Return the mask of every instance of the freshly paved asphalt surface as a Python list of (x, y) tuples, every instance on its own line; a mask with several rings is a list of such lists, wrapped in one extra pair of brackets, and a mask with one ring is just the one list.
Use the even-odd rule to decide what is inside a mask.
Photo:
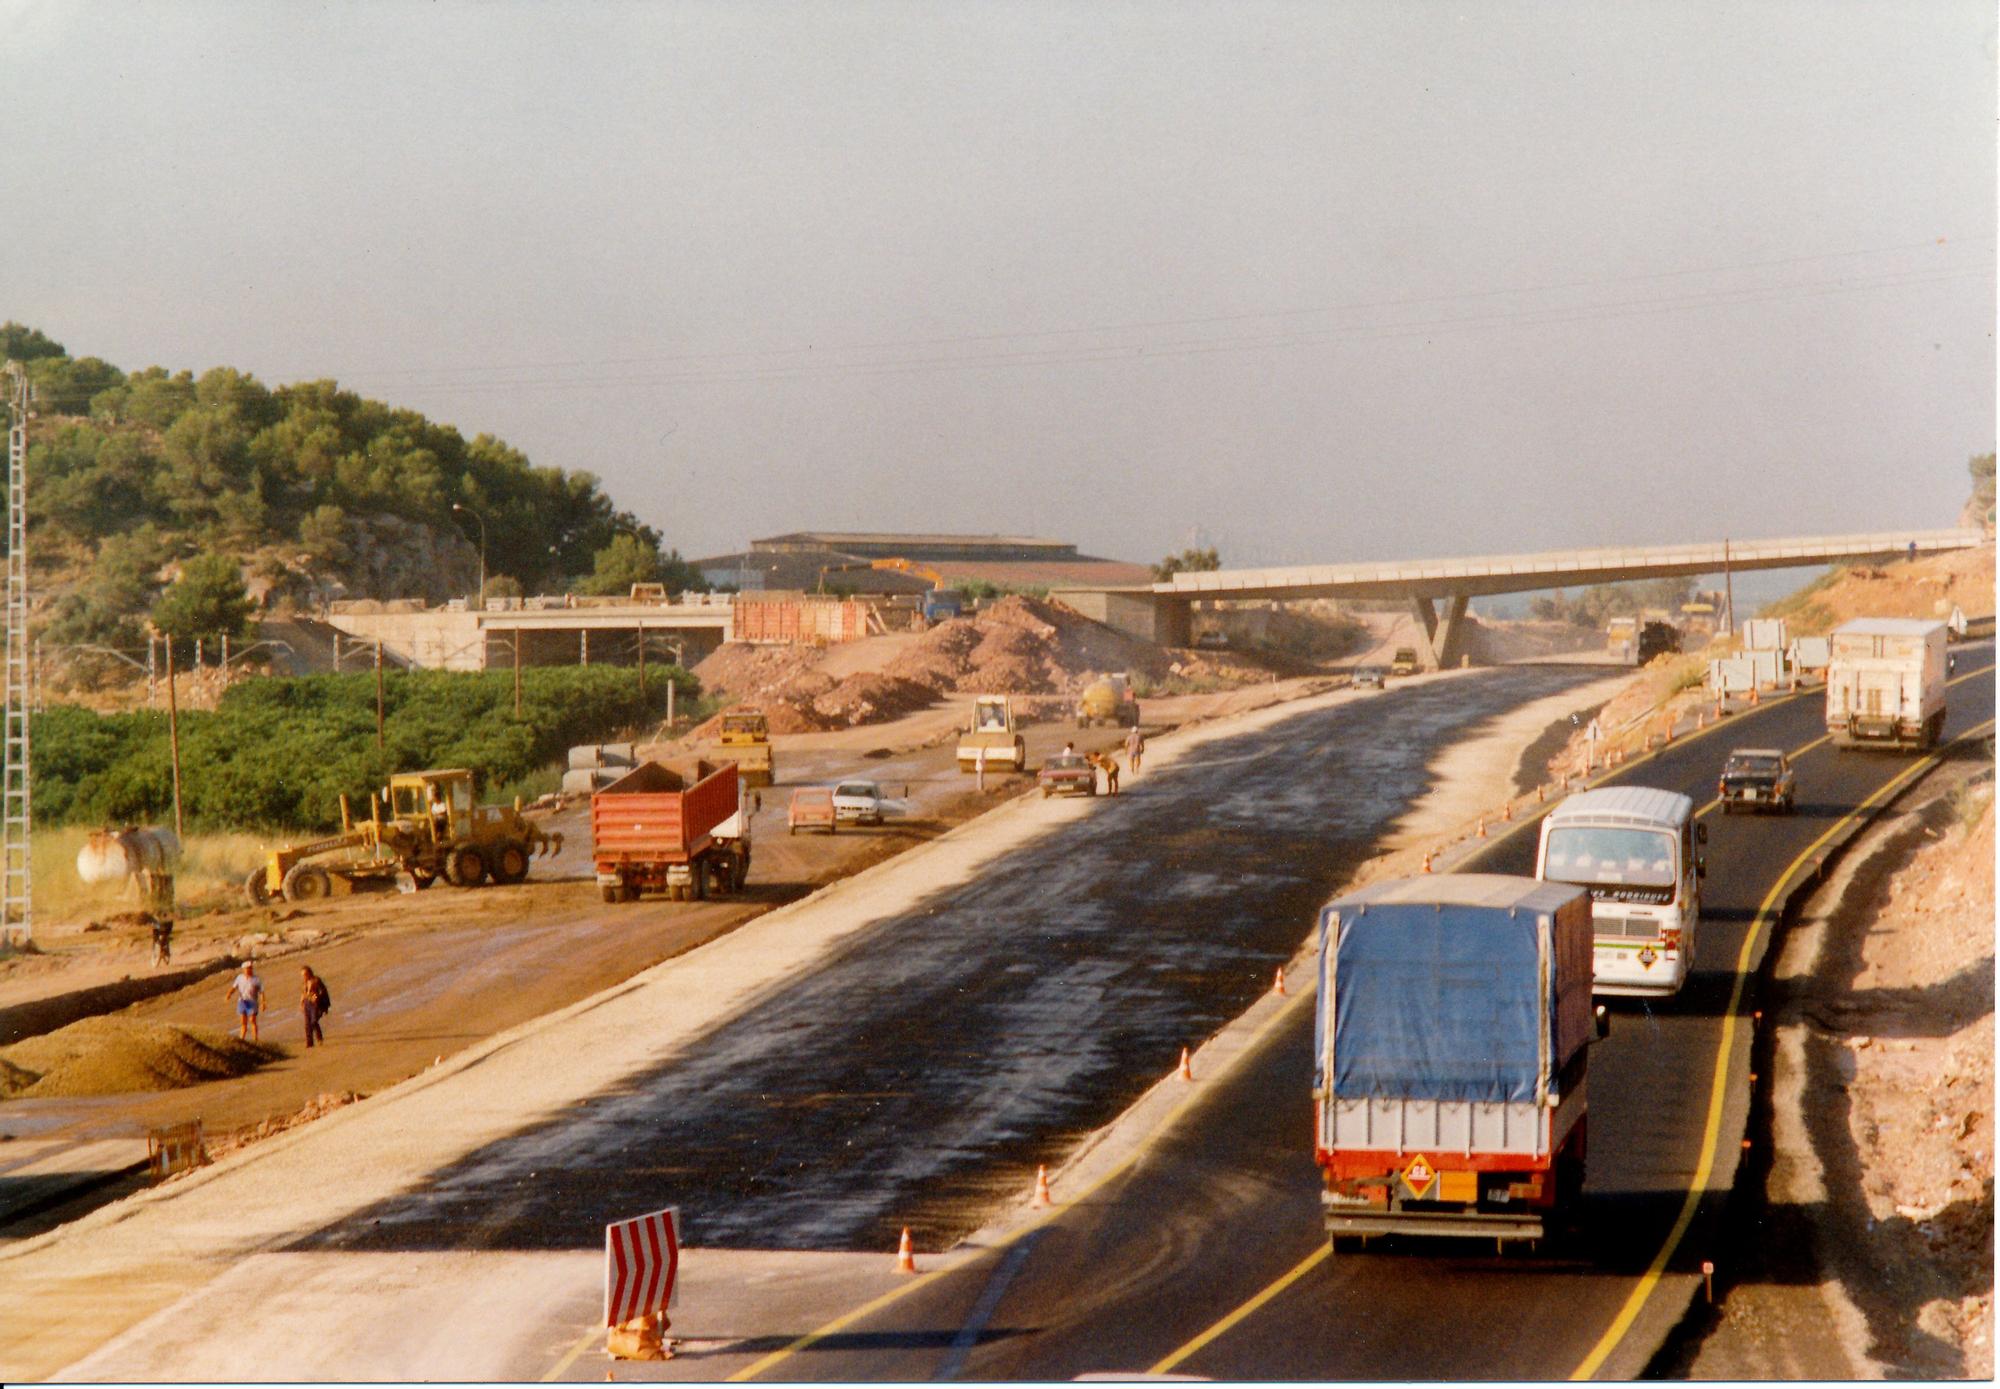
[[(1428, 785), (1431, 756), (1485, 718), (1602, 676), (1601, 670), (1511, 669), (1400, 688), (1294, 716), (1266, 730), (1219, 739), (1127, 783), (1127, 793), (912, 912), (879, 921), (834, 960), (615, 1092), (588, 1097), (563, 1116), (480, 1150), (417, 1190), (307, 1237), (295, 1249), (563, 1250), (587, 1247), (605, 1222), (673, 1199), (682, 1209), (686, 1242), (707, 1247), (806, 1249), (890, 1248), (906, 1224), (930, 1250), (950, 1244), (1030, 1186), (1037, 1162), (1053, 1163), (1172, 1068), (1181, 1046), (1199, 1044), (1268, 989), (1273, 967), (1293, 954), (1317, 905)], [(1305, 1129), (1295, 1101), (1277, 1127), (1294, 1138)]]
[[(1576, 1371), (1611, 1326), (1674, 1225), (1696, 1170), (1737, 962), (1760, 906), (1788, 865), (1851, 808), (1909, 766), (1909, 758), (1821, 746), (1799, 757), (1799, 810), (1793, 818), (1709, 815), (1708, 874), (1696, 968), (1681, 996), (1669, 1002), (1615, 1001), (1612, 1037), (1592, 1055), (1588, 1228), (1581, 1246), (1559, 1255), (1497, 1254), (1474, 1241), (1377, 1241), (1368, 1253), (1326, 1257), (1173, 1369), (1220, 1379), (1559, 1379)], [(1325, 1247), (1310, 1145), (1311, 1001), (1300, 999), (1264, 1044), (1123, 1176), (1009, 1247), (913, 1289), (910, 1295), (771, 1366), (767, 1377), (786, 1380), (1063, 1379), (1091, 1370), (1145, 1371)], [(1746, 1107), (1754, 987), (1739, 1001), (1709, 1191), (1662, 1281), (1597, 1372), (1633, 1378), (1684, 1307), (1735, 1168)], [(1722, 759), (1734, 744), (1802, 748), (1822, 736), (1822, 701), (1816, 692), (1733, 717), (1720, 730), (1676, 745), (1611, 780), (1683, 790), (1705, 806)], [(1992, 648), (1961, 648), (1946, 739), (1993, 717)], [(1531, 873), (1535, 835), (1531, 828), (1498, 843), (1464, 869)], [(1303, 902), (1275, 938), (1296, 939), (1317, 903)], [(1276, 893), (1244, 904), (1243, 912), (1279, 909)], [(1753, 975), (1769, 940), (1767, 929), (1748, 957)]]

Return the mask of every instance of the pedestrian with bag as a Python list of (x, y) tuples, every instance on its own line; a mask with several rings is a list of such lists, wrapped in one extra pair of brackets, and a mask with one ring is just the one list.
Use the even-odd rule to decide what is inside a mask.
[(308, 966), (302, 966), (301, 1010), (305, 1033), (305, 1045), (309, 1049), (315, 1045), (325, 1043), (320, 1021), (330, 1009), (330, 992), (323, 979)]

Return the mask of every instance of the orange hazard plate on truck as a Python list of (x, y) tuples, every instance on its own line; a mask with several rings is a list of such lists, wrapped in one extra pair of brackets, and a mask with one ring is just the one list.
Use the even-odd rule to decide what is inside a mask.
[(1440, 1172), (1437, 1195), (1440, 1200), (1471, 1202), (1478, 1200), (1478, 1175), (1472, 1171), (1449, 1170)]

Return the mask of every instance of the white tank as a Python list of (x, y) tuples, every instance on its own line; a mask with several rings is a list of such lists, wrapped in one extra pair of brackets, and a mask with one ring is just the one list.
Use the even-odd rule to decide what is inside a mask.
[(76, 863), (78, 875), (86, 883), (116, 882), (143, 873), (171, 873), (180, 856), (181, 847), (177, 836), (170, 830), (159, 828), (128, 828), (122, 831), (94, 830), (78, 853)]

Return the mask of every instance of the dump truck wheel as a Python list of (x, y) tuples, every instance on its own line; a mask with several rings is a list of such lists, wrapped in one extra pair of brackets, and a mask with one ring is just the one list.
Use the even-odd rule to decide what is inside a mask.
[(416, 890), (421, 891), (431, 886), (436, 880), (437, 874), (433, 871), (412, 868), (409, 872), (412, 882)]
[(607, 885), (600, 888), (601, 900), (606, 904), (614, 904), (620, 901), (621, 895), (621, 889), (616, 886)]
[(750, 867), (750, 855), (747, 848), (734, 857), (733, 888), (737, 891), (741, 891), (747, 880)]
[(287, 901), (297, 902), (323, 899), (331, 895), (331, 880), (325, 869), (314, 864), (297, 864), (285, 876), (282, 887), (283, 895)]
[(530, 863), (527, 848), (518, 842), (509, 840), (499, 846), (494, 871), (495, 880), (504, 884), (514, 884), (523, 881), (529, 875)]
[(476, 887), (486, 879), (488, 869), (485, 858), (475, 846), (464, 846), (453, 851), (447, 862), (447, 877), (456, 885), (463, 888)]
[(254, 907), (260, 907), (268, 904), (271, 898), (268, 888), (267, 869), (260, 867), (251, 872), (244, 882), (244, 891), (249, 904)]

